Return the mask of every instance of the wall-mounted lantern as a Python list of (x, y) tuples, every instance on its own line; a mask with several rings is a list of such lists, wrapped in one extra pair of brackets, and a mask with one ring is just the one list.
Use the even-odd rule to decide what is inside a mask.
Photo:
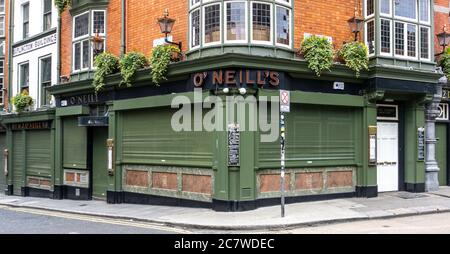
[(357, 8), (355, 8), (354, 16), (350, 19), (348, 21), (349, 26), (352, 32), (353, 33), (355, 34), (355, 38), (354, 41), (358, 41), (358, 35), (363, 29), (364, 24), (364, 20), (361, 16), (360, 18)]
[(182, 43), (181, 41), (177, 43), (173, 42), (168, 40), (168, 33), (169, 35), (172, 31), (174, 24), (176, 20), (174, 19), (169, 18), (169, 14), (168, 9), (165, 9), (163, 18), (160, 18), (158, 19), (158, 23), (160, 27), (161, 33), (165, 34), (165, 42), (170, 44), (178, 46), (180, 50), (181, 53), (182, 49)]
[(96, 34), (91, 40), (92, 45), (94, 53), (94, 56), (96, 56), (103, 52), (104, 48), (104, 39), (100, 36), (99, 35), (97, 30)]
[(445, 50), (445, 49), (450, 43), (450, 33), (447, 32), (447, 27), (448, 26), (444, 25), (441, 33), (440, 33), (436, 35), (438, 38), (439, 44), (442, 48), (442, 52), (437, 54), (436, 55), (436, 56), (444, 54)]

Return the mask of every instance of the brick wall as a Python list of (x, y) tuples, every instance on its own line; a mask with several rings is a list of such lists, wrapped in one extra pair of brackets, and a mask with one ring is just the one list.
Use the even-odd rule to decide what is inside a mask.
[[(450, 8), (449, 10), (450, 5), (450, 1), (448, 0), (436, 0), (434, 1), (435, 7), (435, 34), (441, 33), (444, 25), (447, 25), (447, 32), (449, 32), (450, 34), (450, 23), (449, 16)], [(435, 52), (438, 53), (442, 52), (442, 47), (440, 47), (438, 41), (437, 37), (434, 35), (435, 45)]]

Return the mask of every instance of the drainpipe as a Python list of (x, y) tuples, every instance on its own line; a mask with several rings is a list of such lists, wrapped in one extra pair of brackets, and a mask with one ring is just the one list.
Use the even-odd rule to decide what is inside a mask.
[(121, 56), (125, 55), (126, 53), (126, 0), (122, 0), (121, 3), (122, 4), (121, 7), (122, 8), (121, 13), (121, 35), (121, 47), (120, 52)]
[(431, 103), (427, 105), (426, 110), (426, 152), (427, 150), (425, 166), (426, 174), (425, 190), (428, 192), (439, 191), (439, 181), (438, 176), (440, 169), (437, 161), (436, 160), (436, 145), (437, 141), (436, 136), (436, 119), (440, 113), (439, 108), (438, 108), (442, 98), (442, 86), (447, 83), (447, 79), (444, 75), (439, 81), (436, 87), (436, 92)]
[(61, 74), (61, 38), (61, 24), (62, 24), (61, 20), (61, 15), (58, 10), (57, 27), (57, 53), (56, 57), (57, 61), (57, 78), (56, 85), (58, 85), (60, 84)]
[(7, 92), (8, 100), (8, 112), (12, 111), (11, 100), (12, 90), (12, 72), (13, 68), (12, 64), (13, 64), (12, 48), (14, 32), (14, 26), (13, 22), (14, 18), (14, 0), (10, 0), (9, 3), (9, 26), (8, 47), (8, 88)]

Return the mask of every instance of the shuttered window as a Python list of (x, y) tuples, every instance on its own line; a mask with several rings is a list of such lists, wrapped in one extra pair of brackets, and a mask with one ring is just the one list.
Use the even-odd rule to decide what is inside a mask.
[(87, 169), (87, 132), (86, 128), (82, 127), (78, 127), (78, 119), (75, 117), (65, 118), (63, 124), (63, 164), (64, 168), (79, 169)]
[(34, 176), (38, 177), (51, 178), (52, 174), (51, 163), (51, 136), (49, 130), (37, 130), (33, 131), (27, 131), (26, 154), (26, 172), (27, 176)]
[[(356, 109), (344, 107), (332, 107), (308, 105), (299, 105), (297, 104), (292, 107), (292, 111), (287, 118), (287, 126), (286, 157), (288, 165), (302, 165), (312, 163), (312, 165), (317, 165), (333, 161), (339, 161), (344, 164), (348, 163), (353, 164), (356, 160), (356, 141), (358, 130), (356, 118)], [(259, 154), (260, 167), (279, 167), (280, 161), (280, 146), (278, 141), (273, 143), (260, 143)]]
[(123, 157), (124, 163), (151, 164), (166, 164), (203, 166), (210, 167), (212, 164), (213, 145), (211, 132), (196, 132), (192, 131), (186, 132), (176, 132), (172, 130), (171, 124), (171, 120), (174, 110), (160, 108), (158, 109), (132, 111), (125, 113), (123, 119)]

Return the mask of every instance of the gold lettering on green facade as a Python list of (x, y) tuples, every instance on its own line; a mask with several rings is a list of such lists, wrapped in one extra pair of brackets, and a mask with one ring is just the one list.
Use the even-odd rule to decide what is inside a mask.
[(19, 123), (15, 123), (11, 124), (11, 129), (14, 130), (24, 130), (43, 129), (50, 129), (50, 122), (48, 121), (43, 121), (39, 122), (31, 122)]
[[(242, 86), (242, 85), (263, 87), (267, 85), (276, 87), (280, 85), (280, 73), (274, 71), (260, 70), (247, 70), (220, 70), (193, 74), (191, 79), (191, 83), (196, 87), (226, 86)], [(211, 78), (207, 79), (208, 75), (212, 76)]]

